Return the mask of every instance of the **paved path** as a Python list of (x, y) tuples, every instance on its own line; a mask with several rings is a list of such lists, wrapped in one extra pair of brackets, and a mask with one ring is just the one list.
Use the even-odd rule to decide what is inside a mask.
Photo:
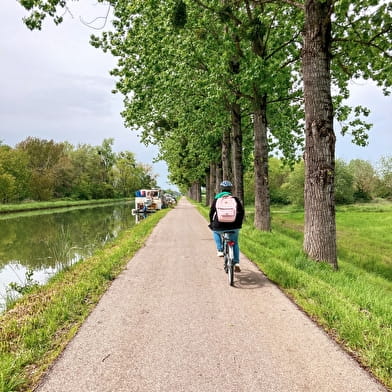
[(168, 213), (156, 227), (144, 247), (130, 261), (126, 269), (115, 281), (51, 370), (38, 391), (43, 392), (137, 392), (213, 392), (275, 392), (368, 392), (385, 390), (370, 377), (272, 284), (242, 255), (242, 272), (237, 275), (234, 289), (228, 286), (221, 259), (216, 256), (212, 236), (204, 219), (190, 203), (183, 198), (176, 208)]

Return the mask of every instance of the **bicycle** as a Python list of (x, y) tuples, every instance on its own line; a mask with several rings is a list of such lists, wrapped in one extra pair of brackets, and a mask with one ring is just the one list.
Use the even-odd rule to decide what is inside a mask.
[(223, 246), (224, 260), (224, 269), (228, 276), (229, 285), (232, 286), (234, 285), (234, 265), (235, 265), (233, 261), (234, 257), (234, 247), (235, 243), (236, 242), (231, 239), (230, 238), (230, 234), (234, 233), (234, 231), (226, 231), (221, 233), (222, 242)]

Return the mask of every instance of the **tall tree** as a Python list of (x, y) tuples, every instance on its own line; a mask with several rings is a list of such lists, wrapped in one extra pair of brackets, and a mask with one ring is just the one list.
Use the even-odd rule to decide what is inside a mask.
[(28, 167), (28, 163), (29, 159), (27, 154), (25, 152), (0, 144), (0, 174), (3, 175), (3, 184), (2, 197), (4, 202), (19, 201), (26, 199), (30, 196), (29, 181), (31, 176), (31, 172)]
[(330, 71), (331, 51), (331, 17), (333, 1), (305, 0), (305, 20), (302, 59), (302, 65), (305, 105), (305, 134), (306, 138), (304, 159), (305, 165), (305, 192), (304, 196), (305, 214), (304, 248), (311, 258), (322, 261), (328, 261), (337, 269), (334, 187), (335, 155), (335, 136), (333, 128), (333, 108), (331, 90), (331, 75)]
[(376, 172), (370, 162), (358, 159), (354, 159), (349, 162), (348, 167), (353, 177), (354, 197), (356, 200), (360, 200), (367, 201), (372, 199), (376, 185), (377, 181)]
[[(305, 228), (304, 249), (313, 259), (328, 262), (337, 269), (335, 207), (334, 188), (335, 158), (335, 136), (333, 126), (334, 111), (331, 91), (332, 81), (339, 88), (335, 104), (339, 104), (343, 98), (348, 96), (347, 84), (350, 79), (362, 77), (375, 79), (386, 93), (392, 84), (390, 53), (392, 38), (392, 5), (381, 1), (364, 1), (355, 5), (348, 1), (337, 2), (332, 0), (306, 0), (304, 4), (305, 23), (302, 54), (302, 63), (305, 103), (305, 132), (306, 136), (305, 153)], [(364, 142), (362, 136), (368, 128), (360, 119), (351, 123), (358, 126), (354, 132), (358, 143)], [(356, 115), (365, 112), (360, 108), (356, 108)]]
[(381, 189), (380, 196), (387, 198), (392, 199), (392, 156), (385, 156), (380, 159), (378, 170), (378, 173), (380, 177), (381, 181)]
[(28, 157), (29, 162), (28, 167), (31, 172), (31, 176), (29, 180), (30, 191), (33, 198), (37, 200), (48, 200), (54, 196), (56, 183), (58, 180), (58, 174), (61, 164), (61, 160), (65, 153), (65, 149), (66, 147), (64, 143), (56, 143), (52, 140), (42, 140), (34, 137), (30, 137), (16, 145), (16, 149), (24, 152)]
[(337, 159), (335, 162), (335, 200), (337, 204), (351, 204), (354, 200), (353, 176), (347, 164), (341, 159)]

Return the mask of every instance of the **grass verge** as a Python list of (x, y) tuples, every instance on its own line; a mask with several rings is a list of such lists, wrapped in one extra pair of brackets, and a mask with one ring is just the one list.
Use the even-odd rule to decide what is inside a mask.
[[(248, 215), (240, 235), (240, 250), (251, 260), (296, 303), (367, 369), (388, 388), (392, 389), (392, 238), (392, 204), (385, 206), (372, 205), (343, 208), (337, 211), (338, 255), (339, 271), (333, 271), (326, 263), (317, 263), (308, 259), (302, 250), (303, 236), (303, 211), (276, 208), (272, 208), (272, 231), (267, 233), (256, 230), (253, 226), (253, 214)], [(196, 203), (200, 212), (207, 218), (208, 208)]]
[(157, 223), (170, 209), (166, 209), (153, 214), (132, 228), (121, 233), (119, 237), (93, 256), (76, 264), (69, 269), (60, 273), (54, 277), (45, 285), (34, 290), (16, 302), (12, 308), (0, 316), (0, 392), (27, 391), (32, 390), (45, 371), (66, 345), (95, 306), (112, 281), (123, 269), (130, 259), (143, 244)]

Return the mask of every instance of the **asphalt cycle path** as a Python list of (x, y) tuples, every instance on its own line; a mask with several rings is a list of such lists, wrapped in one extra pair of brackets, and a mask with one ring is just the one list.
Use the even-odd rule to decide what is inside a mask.
[(241, 272), (235, 275), (235, 287), (229, 287), (222, 259), (217, 257), (214, 242), (206, 221), (186, 199), (182, 198), (175, 209), (171, 211), (158, 223), (144, 246), (129, 262), (126, 268), (114, 282), (51, 369), (37, 390), (41, 392), (204, 392), (262, 392), (363, 392), (386, 391), (305, 315), (245, 257), (241, 254)]

